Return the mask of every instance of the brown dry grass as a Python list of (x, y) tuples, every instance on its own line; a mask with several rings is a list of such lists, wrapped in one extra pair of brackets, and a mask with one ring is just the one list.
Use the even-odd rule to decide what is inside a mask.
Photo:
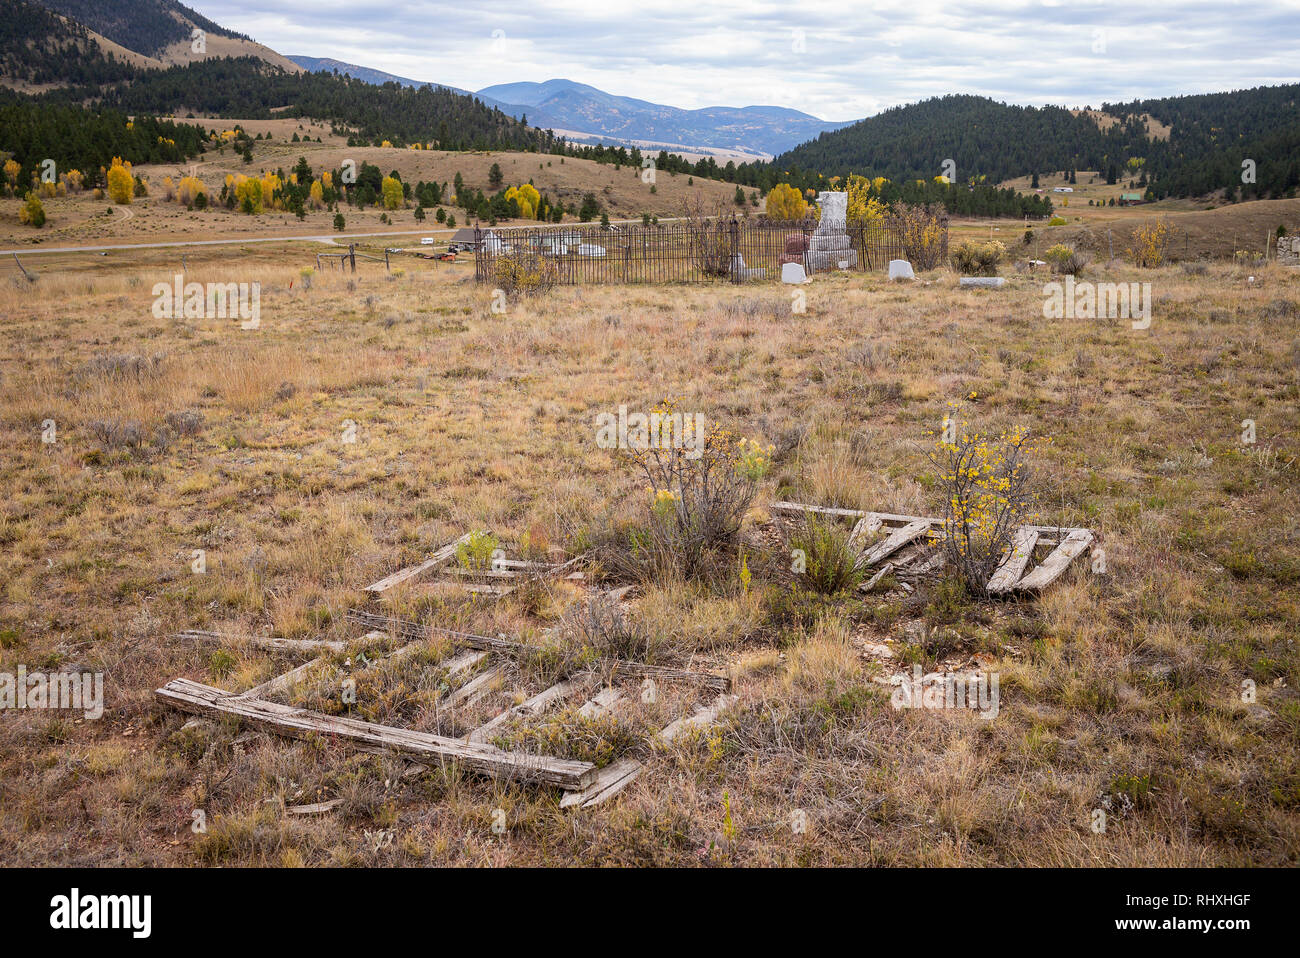
[[(6, 337), (0, 380), (0, 671), (74, 664), (106, 672), (107, 712), (99, 723), (34, 712), (0, 714), (0, 853), (5, 863), (272, 864), (1287, 864), (1300, 857), (1300, 703), (1295, 699), (1300, 530), (1296, 520), (1300, 278), (1293, 272), (1210, 264), (1203, 274), (1115, 267), (1110, 278), (1152, 281), (1155, 320), (1145, 333), (1120, 320), (1043, 320), (1041, 278), (1015, 275), (1001, 292), (960, 292), (947, 272), (901, 287), (862, 275), (818, 278), (798, 316), (784, 287), (562, 289), (493, 315), (488, 292), (445, 270), (319, 276), (304, 290), (296, 262), (195, 255), (190, 278), (262, 281), (263, 324), (153, 318), (149, 288), (174, 268), (161, 253), (111, 271), (50, 268), (34, 286), (6, 278), (0, 297)], [(632, 606), (668, 660), (735, 672), (740, 703), (717, 729), (664, 750), (636, 746), (649, 767), (618, 801), (577, 815), (558, 810), (556, 793), (441, 771), (403, 779), (401, 763), (326, 742), (292, 743), (220, 725), (182, 732), (183, 717), (153, 705), (152, 690), (177, 675), (246, 688), (302, 660), (234, 644), (223, 652), (166, 638), (183, 627), (351, 638), (341, 613), (364, 600), (360, 588), (469, 528), (487, 527), (512, 544), (528, 533), (574, 549), (641, 500), (638, 480), (595, 442), (594, 415), (667, 397), (779, 449), (750, 521), (756, 533), (775, 497), (920, 512), (933, 505), (933, 485), (919, 448), (953, 399), (972, 394), (981, 425), (1024, 424), (1054, 439), (1042, 455), (1045, 518), (1092, 526), (1102, 535), (1110, 572), (1094, 577), (1082, 561), (1041, 600), (984, 605), (933, 590), (839, 600), (807, 626), (774, 626), (761, 544), (753, 544), (755, 585), (656, 582)], [(960, 631), (962, 651), (993, 654), (1003, 693), (998, 718), (894, 709), (873, 678), (893, 668), (860, 650), (864, 638), (909, 654), (913, 626), (943, 621)], [(485, 604), (410, 588), (391, 601), (454, 626), (533, 635), (556, 625), (576, 591)], [(588, 749), (642, 734), (666, 716), (636, 710), (627, 729), (591, 730), (562, 716), (547, 746)], [(103, 420), (139, 423), (138, 445), (105, 444), (92, 425)], [(202, 415), (197, 435), (158, 440), (169, 412)], [(378, 684), (397, 708), (422, 674), (414, 669)], [(302, 820), (283, 806), (341, 797), (332, 816)], [(1093, 808), (1134, 802), (1101, 836), (1089, 828)], [(107, 358), (145, 356), (141, 374), (103, 374)], [(499, 690), (498, 706), (536, 689), (520, 674)], [(191, 550), (207, 550), (208, 573), (190, 573)], [(207, 811), (209, 833), (190, 833), (192, 809)], [(1258, 445), (1239, 442), (1244, 418), (1257, 421)], [(56, 420), (59, 443), (41, 445), (42, 420)], [(491, 832), (495, 809), (507, 811), (508, 835)], [(1260, 688), (1254, 707), (1240, 700), (1246, 678)], [(342, 442), (343, 420), (357, 423), (357, 444)]]

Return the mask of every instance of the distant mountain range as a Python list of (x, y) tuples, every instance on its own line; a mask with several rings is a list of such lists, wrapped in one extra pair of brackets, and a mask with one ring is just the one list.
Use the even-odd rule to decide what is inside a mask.
[[(850, 124), (825, 121), (800, 111), (776, 106), (716, 107), (688, 110), (605, 92), (597, 88), (565, 79), (553, 79), (541, 83), (523, 82), (490, 86), (473, 93), (485, 104), (517, 118), (525, 117), (532, 127), (584, 134), (610, 142), (647, 144), (732, 151), (756, 157), (781, 153), (824, 132), (838, 130)], [(291, 55), (287, 58), (308, 71), (340, 72), (374, 84), (393, 83), (416, 88), (426, 83), (333, 59)]]

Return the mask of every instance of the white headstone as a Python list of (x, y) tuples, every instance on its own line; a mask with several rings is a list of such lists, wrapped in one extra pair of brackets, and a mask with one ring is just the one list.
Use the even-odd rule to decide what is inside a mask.
[(807, 276), (803, 266), (798, 263), (786, 263), (782, 265), (781, 276), (782, 283), (798, 284), (807, 282)]
[(1006, 280), (1002, 277), (962, 277), (959, 282), (961, 288), (974, 287), (997, 288), (1005, 284)]
[(907, 260), (891, 260), (889, 264), (889, 280), (903, 279), (914, 279), (915, 275), (911, 265)]
[(805, 256), (805, 262), (809, 270), (817, 271), (835, 268), (846, 269), (857, 264), (858, 256), (846, 231), (847, 213), (847, 192), (824, 191), (818, 194), (818, 204), (820, 208), (820, 218), (817, 227), (809, 241), (809, 248)]

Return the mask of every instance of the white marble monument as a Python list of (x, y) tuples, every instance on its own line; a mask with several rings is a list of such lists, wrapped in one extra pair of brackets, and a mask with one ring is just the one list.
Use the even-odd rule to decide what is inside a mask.
[(809, 250), (805, 255), (805, 261), (810, 272), (822, 270), (854, 267), (858, 262), (858, 252), (852, 249), (846, 230), (847, 206), (847, 193), (823, 191), (818, 196), (818, 202), (821, 212), (819, 223), (810, 240)]

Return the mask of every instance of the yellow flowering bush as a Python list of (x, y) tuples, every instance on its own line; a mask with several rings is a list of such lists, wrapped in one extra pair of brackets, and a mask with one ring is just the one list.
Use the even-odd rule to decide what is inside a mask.
[(752, 440), (741, 438), (736, 443), (737, 460), (736, 469), (743, 476), (756, 482), (764, 477), (770, 470), (774, 445), (764, 447)]
[(651, 422), (672, 424), (670, 428), (661, 426), (656, 438), (641, 448), (628, 449), (625, 454), (638, 467), (648, 484), (650, 503), (645, 554), (660, 571), (697, 576), (710, 568), (710, 554), (732, 544), (756, 492), (758, 480), (770, 465), (772, 448), (738, 438), (730, 431), (717, 426), (704, 426), (702, 417), (681, 413), (677, 401), (669, 399), (658, 404), (651, 410)]
[(518, 250), (498, 254), (493, 260), (493, 276), (496, 286), (509, 294), (530, 295), (547, 292), (559, 282), (559, 268), (554, 259), (535, 252)]
[(1009, 550), (1014, 531), (1032, 518), (1035, 503), (1027, 457), (1042, 440), (1032, 437), (1027, 430), (1019, 426), (990, 437), (970, 430), (968, 421), (955, 419), (960, 410), (954, 402), (929, 457), (937, 472), (938, 485), (942, 493), (943, 545), (949, 565), (956, 570), (972, 592), (981, 593)]
[(899, 205), (886, 220), (898, 232), (904, 256), (917, 270), (932, 270), (939, 264), (947, 248), (947, 229), (938, 212), (927, 207)]
[(1146, 224), (1135, 229), (1132, 236), (1134, 245), (1126, 251), (1136, 266), (1144, 268), (1157, 268), (1166, 261), (1168, 248), (1173, 236), (1173, 229), (1167, 221), (1162, 219), (1153, 224)]

